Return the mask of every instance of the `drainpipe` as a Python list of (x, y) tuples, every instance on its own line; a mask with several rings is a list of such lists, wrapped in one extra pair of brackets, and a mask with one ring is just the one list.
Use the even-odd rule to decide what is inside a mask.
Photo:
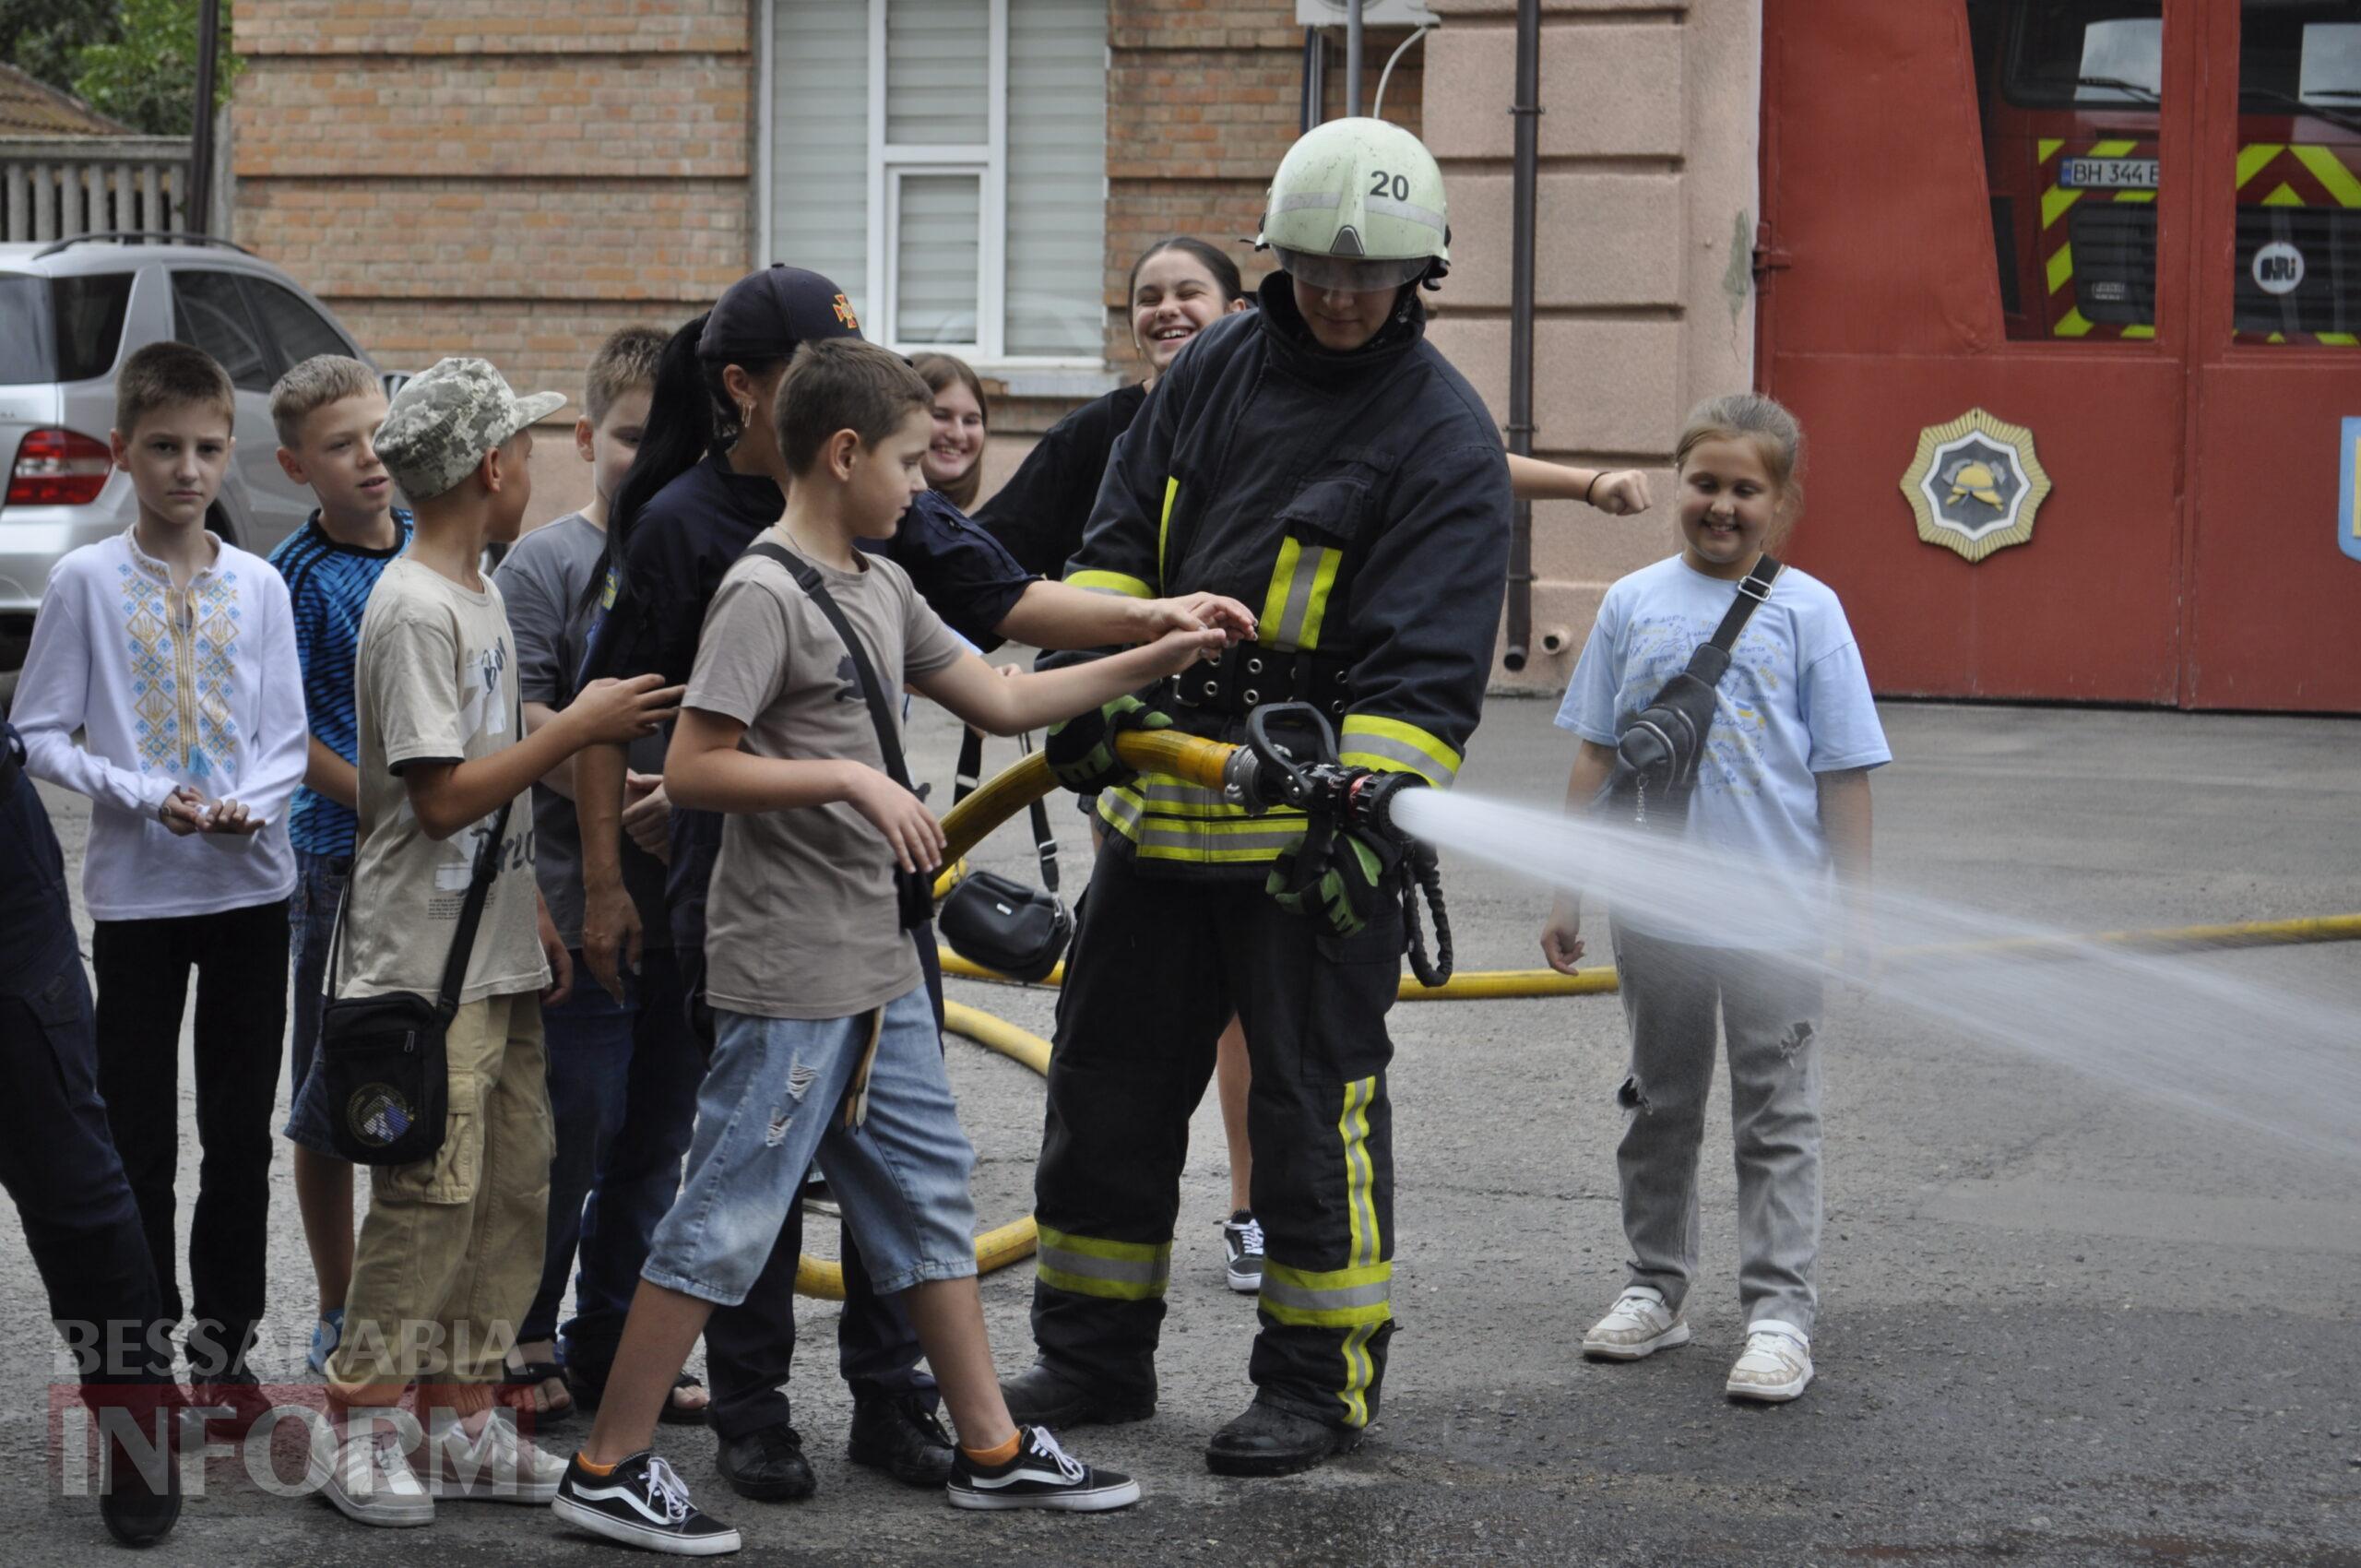
[(1364, 26), (1363, 19), (1363, 0), (1347, 0), (1347, 73), (1346, 113), (1348, 117), (1359, 117), (1362, 110)]
[[(1512, 254), (1512, 324), (1507, 445), (1511, 453), (1530, 457), (1533, 445), (1533, 359), (1536, 243), (1538, 94), (1539, 0), (1518, 0), (1513, 117), (1513, 185)], [(1531, 634), (1532, 511), (1529, 500), (1514, 502), (1506, 612), (1507, 633), (1501, 664), (1512, 674), (1526, 665)]]
[(1324, 96), (1325, 39), (1319, 27), (1307, 27), (1305, 30), (1301, 78), (1299, 112), (1299, 133), (1308, 133), (1322, 122)]
[(210, 202), (215, 150), (215, 89), (219, 37), (219, 0), (200, 0), (195, 110), (192, 125), (189, 186), (182, 213), (184, 231), (200, 236), (210, 232)]

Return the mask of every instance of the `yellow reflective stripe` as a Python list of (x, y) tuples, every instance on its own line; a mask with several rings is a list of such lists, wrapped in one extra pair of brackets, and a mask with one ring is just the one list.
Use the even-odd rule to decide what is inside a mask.
[(2046, 229), (2055, 224), (2057, 220), (2082, 195), (2080, 190), (2053, 186), (2044, 192), (2042, 198), (2042, 226)]
[(1317, 648), (1326, 609), (1342, 560), (1342, 551), (1323, 547), (1319, 549), (1299, 636), (1299, 647), (1307, 649)]
[[(2337, 346), (2353, 346), (2361, 342), (2361, 337), (2349, 333), (2322, 332), (2317, 335), (2317, 340), (2323, 345)], [(2361, 528), (2361, 514), (2356, 514), (2356, 528)]]
[(2094, 324), (2082, 315), (2078, 307), (2070, 309), (2066, 315), (2053, 325), (2053, 334), (2059, 337), (2077, 338), (2086, 335), (2092, 330)]
[(2037, 142), (2037, 162), (2047, 162), (2063, 146), (2063, 138), (2040, 138)]
[(1132, 842), (1142, 859), (1211, 864), (1268, 861), (1294, 843), (1303, 831), (1302, 814), (1281, 808), (1260, 817), (1217, 818), (1171, 814), (1180, 808), (1145, 802), (1136, 784), (1099, 793), (1098, 815), (1109, 827)]
[(1366, 1348), (1380, 1325), (1373, 1324), (1348, 1330), (1342, 1350), (1347, 1374), (1347, 1384), (1339, 1396), (1346, 1408), (1346, 1425), (1357, 1429), (1365, 1427), (1368, 1421), (1367, 1391), (1374, 1380), (1373, 1359)]
[(2149, 339), (2155, 338), (2155, 327), (2149, 324), (2137, 324), (2125, 327), (2121, 335), (2126, 339)]
[(2300, 208), (2306, 205), (2302, 197), (2286, 183), (2283, 182), (2268, 196), (2264, 197), (2260, 205), (2266, 207), (2286, 207)]
[(2299, 145), (2292, 148), (2296, 157), (2329, 192), (2341, 206), (2348, 208), (2361, 207), (2361, 182), (2327, 146)]
[(1283, 540), (1258, 623), (1257, 639), (1269, 647), (1290, 647), (1294, 646), (1280, 639), (1279, 629), (1284, 621), (1302, 549), (1301, 541), (1291, 536)]
[(2282, 144), (2253, 144), (2241, 148), (2237, 156), (2236, 170), (2236, 186), (2243, 187), (2280, 155), (2285, 149)]
[(1170, 1243), (1144, 1243), (1119, 1241), (1062, 1232), (1036, 1221), (1040, 1241), (1037, 1267), (1039, 1279), (1054, 1288), (1099, 1299), (1135, 1301), (1162, 1297), (1169, 1283)]
[(1369, 1268), (1379, 1265), (1381, 1238), (1373, 1203), (1373, 1164), (1366, 1145), (1369, 1132), (1368, 1108), (1373, 1101), (1378, 1080), (1373, 1076), (1347, 1083), (1338, 1126), (1346, 1168), (1350, 1242), (1347, 1255), (1349, 1267)]
[(1157, 547), (1157, 566), (1160, 583), (1164, 580), (1166, 574), (1167, 541), (1170, 519), (1178, 493), (1178, 476), (1168, 476), (1159, 522)]
[(1097, 570), (1084, 570), (1072, 573), (1064, 579), (1069, 584), (1086, 590), (1142, 599), (1151, 599), (1156, 596), (1150, 586), (1142, 579), (1115, 572)]
[(1266, 1258), (1260, 1297), (1261, 1305), (1281, 1323), (1298, 1326), (1347, 1327), (1382, 1323), (1390, 1319), (1391, 1262), (1363, 1267), (1319, 1273), (1293, 1269)]
[(2119, 203), (2153, 203), (2156, 198), (2157, 193), (2152, 190), (2123, 190), (2116, 193), (2113, 199)]
[(1455, 778), (1463, 759), (1460, 754), (1430, 732), (1409, 723), (1369, 714), (1348, 714), (1342, 724), (1340, 762), (1347, 766), (1361, 766), (1386, 771), (1415, 771), (1438, 787), (1448, 787)]
[(2130, 153), (2138, 144), (2132, 139), (2105, 140), (2094, 143), (2088, 156), (2098, 157), (2119, 157)]
[(2047, 290), (2054, 293), (2071, 279), (2073, 268), (2070, 244), (2062, 245), (2047, 260)]

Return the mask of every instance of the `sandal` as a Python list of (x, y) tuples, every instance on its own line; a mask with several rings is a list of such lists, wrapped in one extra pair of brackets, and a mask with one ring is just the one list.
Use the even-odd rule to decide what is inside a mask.
[[(537, 1422), (547, 1426), (568, 1420), (581, 1406), (564, 1367), (556, 1361), (540, 1360), (505, 1370), (498, 1386), (504, 1392), (497, 1396), (501, 1404), (530, 1416)], [(535, 1409), (535, 1391), (551, 1379), (559, 1382), (566, 1396), (568, 1404)]]
[[(575, 1408), (592, 1412), (598, 1409), (603, 1397), (604, 1380), (593, 1381), (577, 1371), (568, 1373), (569, 1387), (573, 1395)], [(707, 1425), (708, 1406), (692, 1408), (679, 1405), (669, 1395), (658, 1416), (659, 1423), (674, 1425)], [(695, 1374), (682, 1372), (675, 1381), (672, 1390), (705, 1386)]]

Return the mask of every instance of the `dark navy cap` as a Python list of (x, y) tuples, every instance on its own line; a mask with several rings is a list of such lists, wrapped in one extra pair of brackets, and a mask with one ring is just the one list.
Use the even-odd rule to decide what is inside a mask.
[(741, 279), (727, 290), (710, 312), (697, 346), (700, 358), (711, 362), (787, 358), (802, 343), (834, 338), (860, 338), (859, 322), (845, 292), (827, 278), (805, 269), (777, 264)]

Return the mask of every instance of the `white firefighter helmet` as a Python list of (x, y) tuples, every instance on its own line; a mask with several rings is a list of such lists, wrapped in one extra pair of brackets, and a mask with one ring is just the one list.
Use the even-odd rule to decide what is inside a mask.
[(1448, 264), (1448, 220), (1442, 173), (1433, 157), (1416, 136), (1400, 126), (1374, 118), (1356, 117), (1327, 121), (1301, 136), (1286, 154), (1271, 184), (1256, 248), (1271, 247), (1284, 270), (1313, 287), (1372, 292), (1418, 280)]

